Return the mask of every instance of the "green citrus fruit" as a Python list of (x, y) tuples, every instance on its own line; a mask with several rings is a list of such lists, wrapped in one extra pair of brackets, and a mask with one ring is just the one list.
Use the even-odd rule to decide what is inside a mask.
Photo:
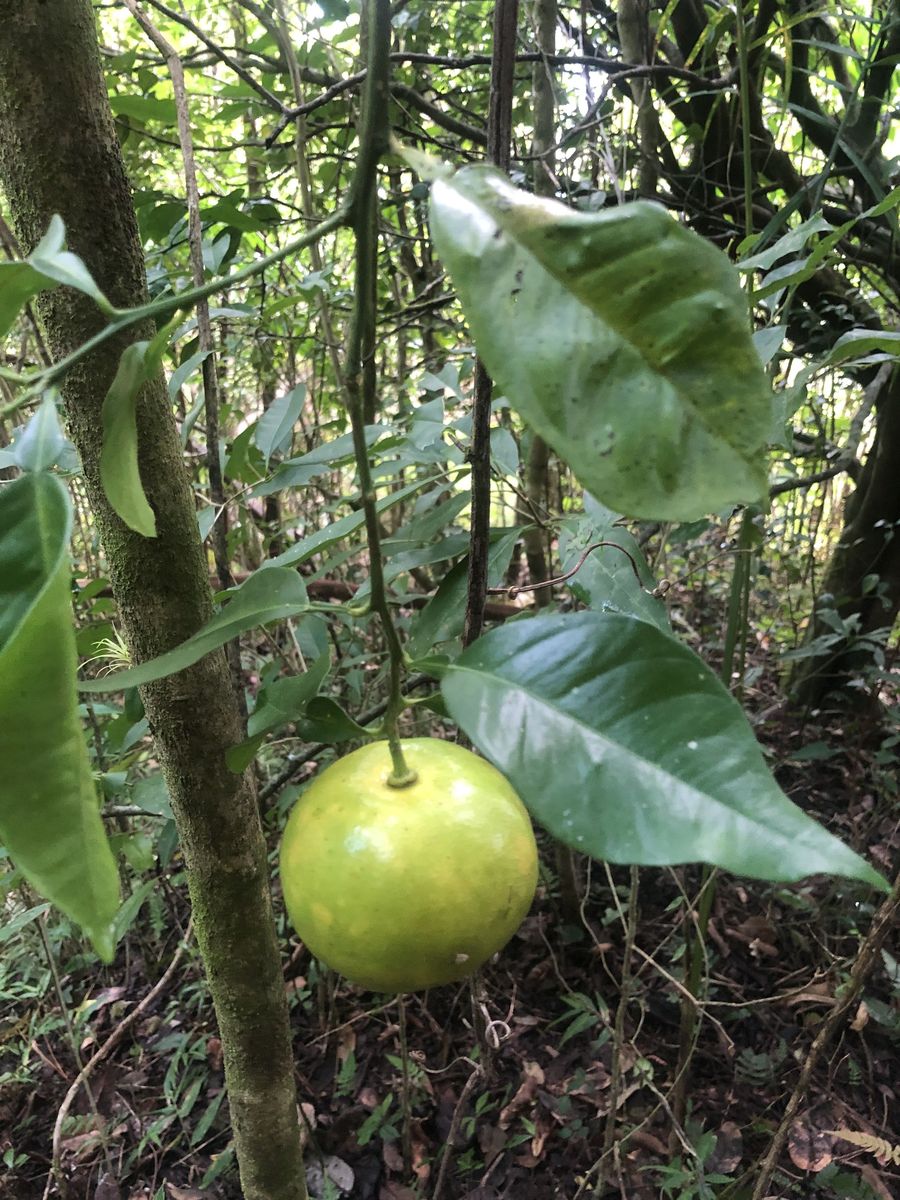
[(418, 779), (402, 789), (388, 785), (392, 762), (387, 742), (373, 742), (335, 762), (317, 777), (290, 814), (281, 845), (280, 870), (287, 911), (299, 935), (317, 957), (349, 979), (372, 990), (398, 992), (418, 990), (462, 979), (508, 942), (530, 907), (537, 880), (537, 850), (529, 816), (511, 786), (493, 766), (457, 744), (421, 737), (402, 742), (404, 758)]

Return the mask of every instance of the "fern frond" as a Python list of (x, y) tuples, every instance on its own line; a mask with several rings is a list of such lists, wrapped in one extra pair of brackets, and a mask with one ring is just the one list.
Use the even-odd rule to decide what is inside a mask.
[(824, 1131), (830, 1134), (872, 1153), (881, 1165), (893, 1164), (900, 1167), (900, 1144), (893, 1144), (886, 1139), (870, 1134), (857, 1132), (843, 1129)]

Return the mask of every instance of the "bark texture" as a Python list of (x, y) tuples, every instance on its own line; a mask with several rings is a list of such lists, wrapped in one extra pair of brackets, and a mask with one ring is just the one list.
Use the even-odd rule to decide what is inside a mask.
[[(877, 425), (874, 443), (863, 466), (856, 489), (846, 502), (842, 533), (827, 569), (821, 591), (833, 597), (832, 607), (845, 621), (856, 616), (858, 624), (853, 637), (892, 627), (900, 610), (900, 385), (900, 369), (894, 370), (876, 402)], [(848, 686), (872, 661), (869, 653), (855, 647), (853, 639), (819, 657), (802, 660), (792, 682), (792, 699), (807, 706), (822, 703), (831, 692), (848, 693)], [(810, 624), (808, 639), (833, 632), (832, 628), (815, 616)], [(876, 587), (867, 586), (867, 577), (878, 576)], [(856, 696), (867, 695), (855, 689)]]
[[(142, 689), (143, 699), (169, 789), (189, 875), (196, 930), (219, 1022), (236, 1148), (245, 1200), (303, 1200), (306, 1194), (298, 1130), (288, 1021), (269, 893), (266, 849), (252, 784), (226, 770), (223, 752), (242, 737), (238, 706), (223, 652), (216, 652), (188, 670)], [(26, 253), (38, 242), (55, 211), (64, 218), (70, 249), (80, 256), (115, 306), (132, 306), (146, 299), (144, 265), (131, 196), (108, 104), (90, 0), (0, 0), (0, 177), (16, 233)], [(199, 540), (192, 495), (162, 375), (145, 388), (139, 403), (140, 471), (148, 499), (157, 517), (158, 538), (147, 540), (127, 529), (109, 506), (99, 480), (102, 402), (125, 342), (108, 342), (68, 374), (63, 391), (68, 430), (81, 456), (86, 486), (104, 549), (124, 634), (136, 662), (158, 655), (194, 633), (212, 614), (207, 566)], [(54, 361), (100, 329), (102, 320), (93, 304), (79, 293), (60, 288), (41, 297), (40, 314)], [(145, 337), (152, 331), (139, 328), (127, 340)]]

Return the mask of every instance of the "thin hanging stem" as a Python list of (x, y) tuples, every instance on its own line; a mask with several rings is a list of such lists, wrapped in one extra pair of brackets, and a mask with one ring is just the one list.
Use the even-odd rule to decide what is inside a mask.
[[(480, 636), (484, 622), (484, 610), (488, 578), (488, 567), (491, 497), (490, 432), (492, 381), (480, 358), (476, 361), (472, 440), (469, 456), (472, 470), (471, 483), (472, 502), (467, 597), (462, 644), (467, 646)], [(487, 144), (489, 159), (503, 171), (509, 168), (513, 90), (519, 0), (497, 0), (494, 10), (491, 76)]]
[(374, 411), (377, 384), (374, 368), (375, 341), (377, 250), (377, 165), (389, 145), (388, 98), (390, 35), (390, 0), (369, 0), (369, 60), (363, 99), (358, 163), (350, 200), (350, 223), (355, 235), (355, 270), (354, 303), (345, 366), (345, 390), (352, 429), (354, 450), (360, 482), (370, 561), (371, 607), (379, 616), (389, 654), (389, 698), (382, 728), (388, 740), (393, 766), (389, 784), (401, 788), (415, 782), (416, 776), (405, 762), (396, 725), (405, 704), (402, 691), (403, 649), (389, 610), (384, 577), (376, 499), (365, 436), (365, 413)]
[(87, 357), (102, 344), (126, 330), (145, 321), (154, 320), (160, 325), (179, 312), (188, 310), (204, 299), (263, 273), (267, 268), (310, 246), (326, 235), (348, 224), (348, 209), (342, 206), (313, 228), (293, 239), (277, 250), (226, 276), (218, 277), (174, 295), (165, 296), (129, 309), (112, 309), (110, 323), (50, 367), (30, 373), (18, 375), (14, 381), (27, 390), (0, 409), (1, 418), (30, 403), (47, 388), (60, 382), (73, 366)]

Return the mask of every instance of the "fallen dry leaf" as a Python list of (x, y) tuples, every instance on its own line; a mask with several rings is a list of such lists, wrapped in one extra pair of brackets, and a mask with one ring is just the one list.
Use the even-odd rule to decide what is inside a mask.
[(797, 1120), (792, 1124), (788, 1139), (788, 1152), (793, 1163), (802, 1170), (815, 1173), (822, 1170), (831, 1163), (834, 1140), (830, 1135), (814, 1128), (806, 1120)]
[(501, 1112), (498, 1124), (501, 1129), (507, 1129), (515, 1117), (533, 1102), (537, 1089), (545, 1080), (544, 1072), (537, 1062), (526, 1061), (523, 1068), (524, 1078), (517, 1091), (510, 1102)]
[(100, 1177), (92, 1200), (121, 1200), (122, 1193), (117, 1180), (110, 1175), (105, 1174)]
[(734, 1122), (726, 1121), (721, 1126), (717, 1134), (716, 1146), (705, 1165), (707, 1171), (716, 1173), (731, 1174), (736, 1170), (741, 1161), (743, 1153), (743, 1146), (741, 1130)]

